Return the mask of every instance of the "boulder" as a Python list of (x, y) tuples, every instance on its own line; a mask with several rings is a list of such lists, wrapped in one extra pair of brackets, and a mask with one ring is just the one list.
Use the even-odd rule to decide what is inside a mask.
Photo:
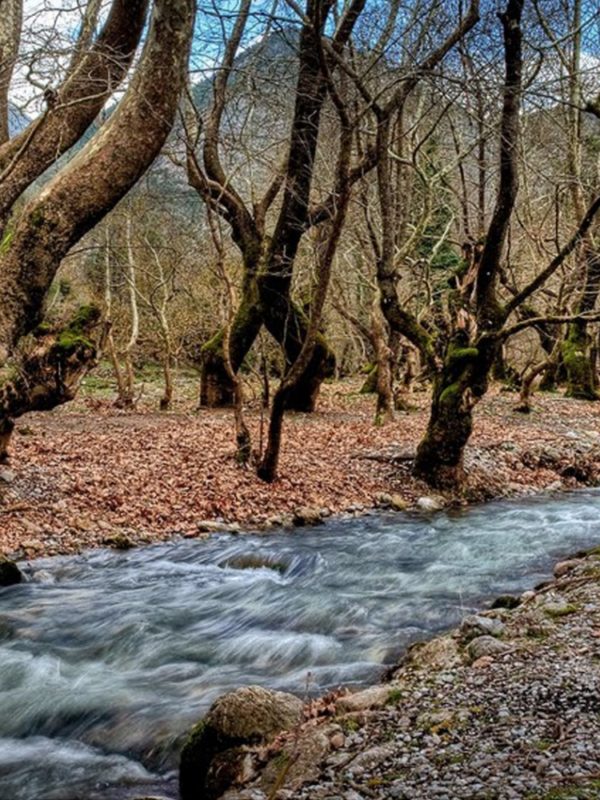
[(293, 517), (293, 525), (297, 527), (312, 526), (322, 524), (323, 521), (320, 508), (308, 507), (300, 507), (295, 510)]
[(559, 562), (555, 566), (553, 572), (555, 577), (559, 578), (563, 577), (577, 567), (582, 563), (582, 559), (571, 559)]
[(180, 763), (180, 790), (181, 800), (215, 800), (234, 784), (244, 783), (253, 777), (252, 757), (247, 746), (264, 744), (275, 738), (279, 732), (295, 727), (302, 720), (303, 702), (292, 695), (255, 686), (240, 688), (221, 697), (215, 702), (204, 719), (194, 727), (182, 751)]
[(510, 649), (509, 645), (489, 635), (482, 635), (473, 639), (469, 645), (468, 652), (472, 663), (484, 657), (495, 657), (502, 654)]
[(471, 615), (464, 618), (459, 629), (460, 636), (463, 642), (467, 642), (479, 636), (487, 635), (495, 637), (501, 636), (505, 629), (504, 624), (499, 620), (492, 617), (488, 617), (480, 615)]
[(440, 511), (444, 508), (445, 504), (444, 498), (434, 495), (419, 497), (416, 504), (418, 509), (430, 513)]
[(0, 555), (0, 588), (15, 585), (21, 583), (23, 580), (23, 576), (16, 564), (12, 561)]
[(282, 750), (269, 761), (261, 772), (260, 787), (271, 798), (278, 789), (291, 792), (292, 798), (304, 783), (315, 781), (319, 778), (322, 764), (330, 753), (332, 749), (330, 738), (333, 732), (333, 726), (308, 726), (286, 743)]
[(409, 662), (417, 667), (426, 669), (439, 670), (449, 669), (462, 664), (459, 648), (455, 640), (449, 636), (440, 636), (422, 645), (420, 644), (411, 648), (409, 655)]

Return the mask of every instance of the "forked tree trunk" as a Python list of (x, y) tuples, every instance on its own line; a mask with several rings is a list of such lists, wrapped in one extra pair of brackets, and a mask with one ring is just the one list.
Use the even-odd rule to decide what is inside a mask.
[(486, 394), (490, 372), (497, 357), (501, 339), (499, 335), (505, 320), (505, 311), (500, 307), (497, 296), (498, 272), (518, 191), (518, 152), (522, 80), (522, 44), (520, 23), (524, 0), (508, 0), (506, 11), (500, 17), (503, 26), (506, 70), (504, 87), (500, 147), (500, 182), (495, 206), (478, 268), (475, 299), (478, 330), (476, 340), (471, 344), (465, 330), (457, 330), (448, 346), (442, 367), (435, 378), (429, 423), (424, 437), (418, 447), (414, 469), (415, 474), (436, 488), (456, 490), (462, 486), (464, 479), (464, 451), (471, 435), (473, 406)]
[[(201, 357), (200, 406), (211, 408), (233, 407), (235, 403), (235, 384), (231, 379), (223, 349), (225, 331), (221, 330), (201, 348)], [(240, 302), (230, 328), (229, 341), (229, 356), (231, 365), (237, 373), (258, 335), (262, 326), (262, 316), (258, 298), (258, 289), (252, 268), (246, 267), (247, 275), (242, 291)]]
[[(71, 397), (78, 384), (82, 362), (87, 363), (95, 349), (89, 340), (71, 325), (56, 338), (40, 332), (45, 298), (62, 260), (74, 244), (93, 228), (125, 195), (144, 173), (159, 153), (172, 127), (185, 77), (193, 29), (195, 4), (192, 0), (154, 0), (154, 11), (144, 50), (124, 96), (110, 118), (83, 148), (18, 212), (9, 237), (5, 236), (0, 254), (0, 266), (3, 276), (3, 300), (0, 306), (0, 399), (0, 426), (6, 438), (6, 421), (29, 410), (49, 409)], [(139, 2), (117, 3), (128, 30), (133, 23)], [(24, 336), (37, 330), (33, 352)], [(10, 375), (10, 366), (15, 362), (20, 371), (16, 376)], [(105, 53), (102, 70), (110, 73)], [(25, 347), (25, 354), (19, 353), (19, 346)]]

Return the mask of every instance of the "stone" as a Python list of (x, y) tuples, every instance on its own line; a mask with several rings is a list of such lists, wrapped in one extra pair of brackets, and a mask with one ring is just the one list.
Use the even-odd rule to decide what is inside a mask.
[(494, 637), (489, 635), (483, 635), (475, 638), (471, 641), (468, 647), (468, 651), (471, 661), (474, 662), (483, 657), (494, 657), (502, 654), (510, 649), (509, 645), (500, 641)]
[(322, 524), (323, 520), (321, 514), (321, 510), (318, 508), (305, 506), (307, 507), (298, 507), (294, 512), (293, 519), (293, 524), (297, 527), (312, 526)]
[(390, 507), (397, 511), (403, 511), (408, 510), (409, 504), (400, 494), (394, 494), (391, 496)]
[(18, 584), (23, 581), (23, 575), (16, 564), (12, 561), (0, 555), (0, 587), (6, 587)]
[(488, 667), (494, 663), (493, 657), (489, 656), (482, 656), (474, 661), (471, 666), (476, 669), (483, 669)]
[(131, 538), (126, 533), (118, 532), (111, 536), (104, 538), (102, 543), (118, 550), (126, 550), (134, 548), (135, 544)]
[(504, 624), (499, 620), (492, 617), (488, 617), (480, 615), (469, 615), (463, 619), (459, 629), (460, 636), (463, 642), (467, 642), (479, 636), (486, 635), (497, 637), (501, 635), (505, 629)]
[(335, 750), (340, 749), (344, 746), (345, 742), (345, 735), (340, 731), (336, 731), (330, 738), (330, 742), (331, 748)]
[(227, 533), (238, 533), (241, 529), (237, 523), (229, 523), (213, 520), (201, 520), (195, 524), (199, 533), (218, 533), (222, 532)]
[(416, 504), (418, 509), (430, 513), (441, 511), (445, 505), (444, 499), (438, 496), (433, 495), (431, 496), (425, 496), (418, 498)]
[(564, 576), (570, 572), (582, 563), (582, 559), (569, 559), (557, 563), (554, 567), (553, 573), (556, 578), (560, 578)]
[(338, 713), (347, 713), (367, 710), (371, 708), (382, 707), (387, 704), (392, 686), (388, 684), (386, 685), (378, 685), (372, 686), (364, 690), (343, 696), (336, 700), (336, 709)]
[(252, 773), (251, 765), (248, 760), (247, 746), (268, 743), (280, 733), (297, 725), (302, 721), (303, 703), (293, 695), (266, 689), (258, 686), (250, 686), (240, 688), (217, 699), (204, 719), (194, 727), (183, 748), (180, 763), (180, 788), (181, 800), (195, 800), (200, 795), (206, 800), (214, 800), (219, 797), (234, 783), (245, 777), (247, 781)]
[(513, 609), (517, 607), (521, 604), (521, 598), (517, 597), (513, 595), (501, 595), (492, 602), (490, 609)]
[(410, 650), (409, 659), (411, 663), (420, 668), (439, 670), (449, 669), (462, 664), (462, 660), (458, 646), (455, 640), (449, 636), (441, 636), (423, 644), (416, 645)]
[(305, 783), (315, 781), (319, 778), (321, 771), (321, 766), (331, 751), (330, 734), (332, 729), (309, 726), (300, 731), (298, 735), (294, 735), (278, 754), (272, 758), (261, 773), (260, 786), (269, 798), (276, 796), (273, 792), (283, 789), (292, 791), (291, 797), (295, 797), (295, 793)]
[(40, 551), (44, 549), (44, 544), (40, 540), (36, 539), (27, 539), (20, 542), (20, 546), (25, 550), (36, 551)]
[(17, 476), (12, 470), (8, 469), (2, 469), (0, 472), (0, 483), (3, 483), (9, 485), (15, 482)]

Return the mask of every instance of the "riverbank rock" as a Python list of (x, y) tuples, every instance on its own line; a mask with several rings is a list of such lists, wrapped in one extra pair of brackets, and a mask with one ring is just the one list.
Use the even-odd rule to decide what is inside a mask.
[(499, 620), (492, 617), (488, 617), (480, 615), (469, 615), (463, 619), (459, 629), (459, 634), (463, 642), (468, 642), (477, 637), (486, 635), (494, 637), (501, 636), (505, 628), (504, 624)]
[(468, 650), (469, 655), (472, 662), (476, 661), (483, 657), (494, 657), (502, 654), (510, 649), (507, 644), (489, 635), (482, 635), (473, 639), (469, 645)]
[(293, 517), (293, 525), (297, 527), (311, 526), (318, 525), (323, 523), (323, 519), (319, 508), (311, 507), (300, 507), (295, 510)]
[(425, 643), (419, 643), (413, 646), (408, 653), (407, 662), (420, 669), (431, 670), (437, 671), (452, 668), (461, 664), (462, 660), (457, 642), (450, 636), (441, 636)]
[(237, 523), (228, 523), (216, 520), (201, 520), (196, 523), (196, 529), (198, 533), (239, 533), (241, 530), (241, 526)]
[(441, 511), (445, 506), (445, 502), (444, 498), (436, 495), (429, 496), (419, 497), (416, 503), (418, 509), (425, 512), (430, 513)]
[(180, 788), (181, 800), (217, 800), (229, 786), (243, 784), (251, 779), (254, 773), (253, 756), (248, 746), (264, 745), (271, 741), (281, 732), (299, 724), (302, 718), (303, 703), (293, 695), (265, 689), (257, 686), (247, 686), (222, 696), (213, 705), (206, 716), (192, 731), (182, 751), (180, 763)]
[(21, 583), (23, 580), (23, 576), (16, 564), (12, 561), (3, 557), (0, 557), (0, 588), (15, 585)]

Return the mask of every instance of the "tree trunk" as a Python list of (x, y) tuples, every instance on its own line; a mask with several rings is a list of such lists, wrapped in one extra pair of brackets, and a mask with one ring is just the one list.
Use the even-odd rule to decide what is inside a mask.
[[(425, 435), (418, 447), (413, 473), (437, 489), (454, 489), (462, 484), (464, 479), (464, 450), (472, 431), (472, 408), (486, 389), (485, 378), (493, 361), (488, 354), (489, 365), (482, 364), (482, 355), (476, 347), (469, 347), (464, 334), (460, 331), (450, 344), (441, 370), (434, 380), (430, 417)], [(476, 387), (477, 380), (483, 373), (484, 385)]]
[[(233, 407), (235, 403), (235, 386), (229, 375), (223, 351), (224, 331), (221, 330), (201, 348), (201, 358), (200, 406), (211, 408)], [(260, 331), (262, 319), (255, 276), (251, 274), (245, 278), (241, 300), (231, 325), (229, 340), (230, 344), (230, 359), (233, 370), (237, 373)]]
[(67, 326), (61, 330), (52, 330), (46, 326), (40, 326), (26, 342), (27, 349), (17, 354), (15, 358), (0, 371), (0, 462), (7, 461), (9, 444), (14, 425), (13, 420), (30, 411), (50, 410), (73, 399), (83, 377), (96, 362), (97, 350), (89, 335), (100, 322), (100, 311), (92, 306), (81, 307)]
[(10, 137), (10, 117), (9, 90), (20, 44), (23, 13), (23, 0), (0, 0), (0, 145), (6, 144)]
[[(600, 399), (596, 389), (597, 381), (595, 360), (594, 356), (593, 339), (588, 330), (588, 324), (583, 320), (576, 320), (570, 324), (562, 349), (563, 362), (567, 373), (567, 396), (571, 398), (595, 401)], [(585, 255), (586, 267), (586, 272), (582, 296), (577, 309), (578, 313), (587, 314), (594, 310), (600, 290), (600, 257), (590, 242), (586, 241), (582, 249)]]

